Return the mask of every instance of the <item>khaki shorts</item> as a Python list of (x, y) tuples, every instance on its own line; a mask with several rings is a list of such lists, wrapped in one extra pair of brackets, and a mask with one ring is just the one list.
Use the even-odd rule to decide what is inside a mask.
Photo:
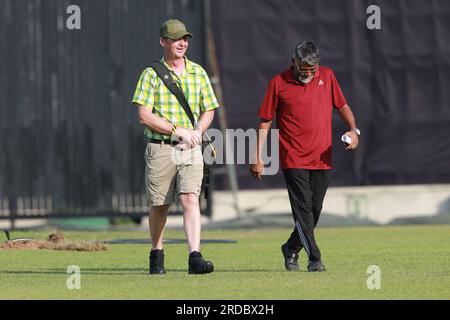
[(146, 166), (145, 173), (146, 189), (150, 206), (156, 206), (172, 204), (177, 200), (180, 193), (193, 193), (199, 196), (203, 177), (203, 159), (201, 150), (201, 146), (197, 146), (193, 149), (182, 151), (168, 144), (148, 143), (145, 153), (145, 158)]

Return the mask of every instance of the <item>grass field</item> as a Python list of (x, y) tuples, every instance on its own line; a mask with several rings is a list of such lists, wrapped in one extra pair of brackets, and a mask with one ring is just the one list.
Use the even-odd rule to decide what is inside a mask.
[[(323, 261), (328, 271), (321, 273), (305, 273), (306, 257), (304, 251), (300, 256), (301, 272), (291, 273), (285, 272), (280, 246), (291, 231), (286, 229), (268, 229), (225, 231), (203, 231), (202, 239), (233, 239), (238, 241), (234, 244), (202, 244), (203, 255), (215, 263), (216, 271), (208, 275), (187, 275), (187, 250), (185, 244), (165, 244), (167, 274), (160, 276), (148, 276), (148, 244), (110, 244), (109, 251), (95, 252), (82, 252), (39, 250), (0, 250), (0, 299), (225, 299), (450, 299), (450, 225), (424, 226), (329, 228), (319, 228), (316, 235), (322, 252)], [(108, 240), (120, 238), (147, 238), (146, 232), (65, 232), (66, 240)], [(69, 276), (66, 272), (68, 265), (78, 265), (81, 270), (81, 290), (70, 290), (65, 286)], [(377, 265), (381, 271), (381, 289), (368, 290), (367, 285), (369, 265)], [(49, 231), (33, 232), (14, 232), (13, 237), (30, 237), (45, 239)], [(182, 231), (166, 231), (166, 239), (185, 239)]]

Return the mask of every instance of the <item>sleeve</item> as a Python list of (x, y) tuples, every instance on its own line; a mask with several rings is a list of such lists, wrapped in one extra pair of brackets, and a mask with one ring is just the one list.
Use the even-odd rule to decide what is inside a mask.
[(201, 112), (208, 111), (215, 109), (219, 107), (219, 105), (211, 84), (208, 76), (206, 72), (202, 68), (201, 76), (201, 80), (200, 101), (200, 108)]
[(332, 92), (332, 99), (334, 108), (339, 109), (343, 107), (347, 102), (343, 94), (339, 84), (333, 72), (331, 72)]
[(264, 98), (261, 104), (258, 112), (258, 116), (262, 119), (267, 120), (272, 120), (275, 116), (278, 105), (278, 95), (277, 90), (276, 83), (275, 79), (272, 79), (267, 86)]
[(143, 71), (137, 84), (132, 100), (132, 102), (140, 105), (153, 107), (154, 103), (155, 83), (155, 77), (153, 76), (155, 73), (151, 71), (149, 67)]

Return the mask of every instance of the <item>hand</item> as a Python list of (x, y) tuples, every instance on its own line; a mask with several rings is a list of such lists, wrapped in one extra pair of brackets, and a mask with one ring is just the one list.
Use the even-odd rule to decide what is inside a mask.
[(202, 143), (202, 134), (200, 130), (201, 129), (197, 129), (193, 131), (193, 133), (192, 142), (193, 146), (201, 145)]
[(177, 127), (175, 131), (175, 137), (178, 141), (178, 143), (175, 147), (180, 150), (190, 149), (194, 146), (192, 142), (193, 141), (194, 133), (192, 129), (189, 129), (181, 127)]
[(344, 149), (349, 150), (354, 150), (358, 147), (359, 143), (359, 138), (357, 134), (353, 131), (349, 131), (344, 134), (348, 135), (351, 139), (351, 143)]
[(261, 177), (264, 169), (264, 165), (263, 165), (262, 161), (257, 161), (257, 163), (253, 164), (250, 165), (250, 173), (254, 176), (257, 181), (261, 181)]

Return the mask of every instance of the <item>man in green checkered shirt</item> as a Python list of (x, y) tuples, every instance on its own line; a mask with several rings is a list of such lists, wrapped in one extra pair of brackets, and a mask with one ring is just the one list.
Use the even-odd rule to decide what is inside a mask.
[(138, 82), (132, 101), (138, 108), (139, 121), (145, 128), (145, 132), (148, 142), (145, 153), (146, 170), (145, 175), (147, 193), (151, 207), (149, 222), (152, 245), (150, 253), (150, 274), (162, 274), (166, 272), (164, 266), (163, 235), (169, 207), (178, 199), (183, 209), (184, 227), (189, 250), (188, 267), (189, 274), (201, 274), (213, 272), (214, 268), (212, 262), (204, 260), (200, 252), (201, 219), (199, 198), (203, 175), (203, 160), (201, 147), (202, 135), (209, 128), (214, 116), (214, 110), (219, 106), (205, 70), (199, 65), (188, 60), (185, 55), (192, 34), (186, 31), (185, 25), (178, 20), (171, 19), (162, 24), (160, 31), (160, 43), (164, 50), (164, 57), (160, 60), (170, 71), (173, 78), (184, 94), (197, 122), (194, 127), (176, 98), (167, 88), (152, 68), (145, 69)]

